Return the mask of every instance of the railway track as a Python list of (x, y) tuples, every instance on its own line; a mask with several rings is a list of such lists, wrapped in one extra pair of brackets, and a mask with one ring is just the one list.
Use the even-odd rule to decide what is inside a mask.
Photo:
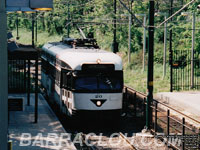
[[(163, 133), (165, 138), (165, 136), (176, 135), (181, 135), (182, 137), (187, 136), (193, 135), (198, 136), (200, 135), (200, 130), (198, 129), (200, 125), (200, 121), (178, 110), (172, 106), (169, 105), (154, 99), (153, 100), (151, 106), (150, 106), (152, 110), (152, 118), (153, 122), (151, 132), (155, 135), (162, 133)], [(147, 95), (146, 95), (135, 90), (131, 88), (125, 86), (125, 88), (126, 98), (131, 99), (132, 99), (133, 103), (137, 106), (137, 102), (142, 103), (143, 107), (146, 107), (146, 101)], [(183, 142), (179, 146), (175, 145), (170, 142), (166, 143), (173, 149), (179, 150), (182, 149), (190, 149), (191, 145), (196, 145), (196, 144), (200, 146), (200, 143), (189, 143), (191, 142), (186, 140), (186, 142), (187, 143)], [(195, 149), (200, 149), (200, 147), (196, 146), (197, 148)], [(137, 107), (133, 109), (137, 110)], [(141, 106), (142, 105), (138, 106), (141, 107)]]
[[(110, 131), (106, 132), (108, 131), (103, 132), (103, 135), (99, 135), (97, 134), (93, 135), (87, 134), (80, 134), (80, 138), (82, 141), (82, 145), (76, 145), (77, 149), (80, 150), (134, 150), (141, 149), (139, 148), (146, 149), (157, 149), (162, 150), (166, 149), (167, 146), (162, 146), (164, 147), (159, 148), (152, 146), (151, 147), (153, 148), (146, 147), (142, 148), (142, 146), (138, 146), (136, 141), (136, 143), (132, 141), (132, 136), (128, 137), (121, 133), (121, 132), (130, 134), (132, 133), (136, 133), (141, 131), (142, 130), (137, 127), (144, 127), (143, 125), (139, 123), (140, 118), (142, 123), (144, 121), (143, 117), (139, 117), (136, 113), (135, 116), (131, 114), (132, 115), (127, 115), (124, 117), (122, 117), (121, 125), (120, 126), (120, 130), (116, 132), (115, 136), (112, 137)], [(184, 117), (184, 121), (187, 120), (191, 120), (196, 121), (196, 120), (180, 112), (176, 111), (176, 109), (169, 106), (156, 100), (154, 100), (154, 102), (151, 107), (153, 110), (153, 120), (157, 119), (156, 126), (154, 121), (154, 124), (152, 127), (152, 133), (156, 135), (158, 133), (165, 133), (165, 136), (169, 134), (174, 133), (174, 127), (175, 127), (179, 130), (180, 130), (179, 134), (183, 135), (188, 133), (188, 130), (192, 131), (192, 127), (188, 128), (190, 126), (187, 122), (183, 124), (181, 119), (179, 117)], [(130, 101), (131, 99), (131, 104), (129, 105), (135, 105), (139, 108), (133, 107), (131, 107), (131, 108), (127, 113), (134, 111), (135, 108), (137, 112), (139, 114), (141, 110), (143, 116), (145, 113), (141, 107), (145, 107), (146, 99), (146, 95), (126, 86), (125, 88), (125, 98), (129, 98)], [(88, 126), (89, 131), (85, 130), (85, 128), (79, 130), (75, 132), (77, 133), (82, 132), (86, 133), (93, 132), (93, 129), (92, 132)], [(167, 111), (171, 110), (169, 111), (175, 111), (176, 115), (169, 114), (171, 115), (167, 117)], [(173, 147), (175, 146), (169, 144), (169, 145), (172, 149), (181, 149), (181, 146), (177, 147)], [(62, 122), (67, 131), (69, 127), (64, 125), (68, 122), (64, 120), (60, 122)], [(157, 106), (156, 112), (154, 103), (157, 103), (158, 107)], [(170, 119), (169, 123), (166, 122)], [(138, 101), (136, 103), (132, 101)], [(139, 102), (141, 104), (136, 104)], [(183, 130), (183, 126), (184, 128), (184, 133)], [(140, 138), (138, 141), (141, 140)], [(165, 107), (165, 109), (162, 108)], [(198, 132), (193, 132), (196, 133)], [(177, 116), (178, 113), (178, 117)]]
[(139, 150), (135, 147), (137, 146), (135, 146), (130, 142), (132, 141), (129, 141), (125, 135), (120, 132), (120, 134), (121, 138), (122, 138), (128, 143), (132, 150)]

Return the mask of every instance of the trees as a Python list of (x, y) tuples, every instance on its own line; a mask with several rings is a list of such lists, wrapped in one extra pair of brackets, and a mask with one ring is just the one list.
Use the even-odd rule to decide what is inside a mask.
[[(38, 13), (38, 27), (39, 31), (47, 31), (50, 35), (57, 34), (63, 35), (67, 34), (67, 26), (70, 22), (71, 36), (77, 36), (78, 32), (76, 28), (76, 22), (81, 27), (86, 34), (90, 32), (94, 32), (100, 46), (106, 49), (110, 49), (112, 44), (113, 38), (113, 20), (114, 16), (113, 9), (113, 0), (75, 0), (77, 1), (70, 0), (66, 1), (62, 0), (54, 0), (54, 7), (53, 11), (49, 12), (42, 13)], [(173, 19), (173, 22), (168, 24), (168, 29), (172, 27), (174, 31), (173, 38), (173, 46), (178, 49), (189, 48), (191, 47), (191, 28), (190, 21), (187, 21), (187, 18), (180, 16), (178, 16)], [(126, 51), (128, 48), (128, 21), (127, 10), (117, 1), (117, 40), (119, 43), (119, 47), (121, 51)], [(143, 28), (133, 19), (132, 32), (132, 52), (142, 51), (143, 33)], [(155, 49), (156, 61), (161, 62), (162, 60), (161, 56), (162, 54), (161, 49), (163, 42), (163, 36), (164, 32), (163, 27), (155, 30)], [(148, 14), (148, 0), (134, 0), (133, 3), (132, 11), (137, 14), (138, 13)], [(19, 24), (21, 28), (25, 28), (31, 31), (31, 15), (23, 13), (19, 15)], [(155, 8), (157, 12), (162, 12), (169, 13), (170, 6), (169, 5), (170, 0), (155, 0), (156, 4)], [(8, 27), (12, 30), (16, 28), (16, 14), (8, 14)], [(187, 0), (174, 0), (174, 11), (178, 10), (182, 5), (189, 1)], [(196, 11), (198, 1), (185, 10), (187, 11)], [(155, 25), (163, 21), (164, 21), (164, 17), (155, 17)], [(131, 0), (122, 0), (129, 8), (131, 8)], [(200, 48), (200, 43), (196, 42), (196, 48)], [(200, 31), (197, 30), (196, 34), (200, 36)], [(68, 5), (70, 14), (68, 19)], [(142, 23), (142, 18), (138, 17), (141, 21)], [(199, 24), (197, 22), (197, 27)], [(199, 37), (197, 35), (197, 40)], [(198, 11), (196, 14), (198, 15)]]

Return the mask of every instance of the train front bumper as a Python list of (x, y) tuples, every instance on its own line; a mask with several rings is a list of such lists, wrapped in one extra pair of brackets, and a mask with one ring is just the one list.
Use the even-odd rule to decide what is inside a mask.
[(122, 104), (123, 94), (121, 93), (102, 93), (98, 94), (90, 93), (74, 93), (73, 96), (73, 100), (74, 100), (72, 109), (75, 110), (86, 110), (91, 111), (91, 110), (96, 111), (105, 110), (103, 111), (116, 110), (121, 110), (122, 108)]

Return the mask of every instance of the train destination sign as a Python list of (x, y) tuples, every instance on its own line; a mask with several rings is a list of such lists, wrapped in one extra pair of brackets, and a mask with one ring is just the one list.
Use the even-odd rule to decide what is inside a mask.
[(82, 66), (82, 70), (88, 71), (91, 70), (107, 70), (111, 71), (115, 69), (113, 64), (85, 64), (83, 65)]

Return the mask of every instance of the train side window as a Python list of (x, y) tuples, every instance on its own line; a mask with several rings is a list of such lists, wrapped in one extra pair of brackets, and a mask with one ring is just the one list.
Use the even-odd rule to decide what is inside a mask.
[(67, 96), (69, 97), (67, 98), (71, 98), (70, 92), (69, 91)]
[(66, 70), (62, 70), (61, 73), (61, 84), (60, 84), (62, 89), (63, 88), (64, 88), (68, 90), (71, 90), (72, 86), (71, 88), (72, 83), (71, 85), (72, 81), (71, 83), (72, 79), (72, 76), (71, 71)]
[(60, 82), (60, 71), (56, 70), (56, 82), (59, 86)]

